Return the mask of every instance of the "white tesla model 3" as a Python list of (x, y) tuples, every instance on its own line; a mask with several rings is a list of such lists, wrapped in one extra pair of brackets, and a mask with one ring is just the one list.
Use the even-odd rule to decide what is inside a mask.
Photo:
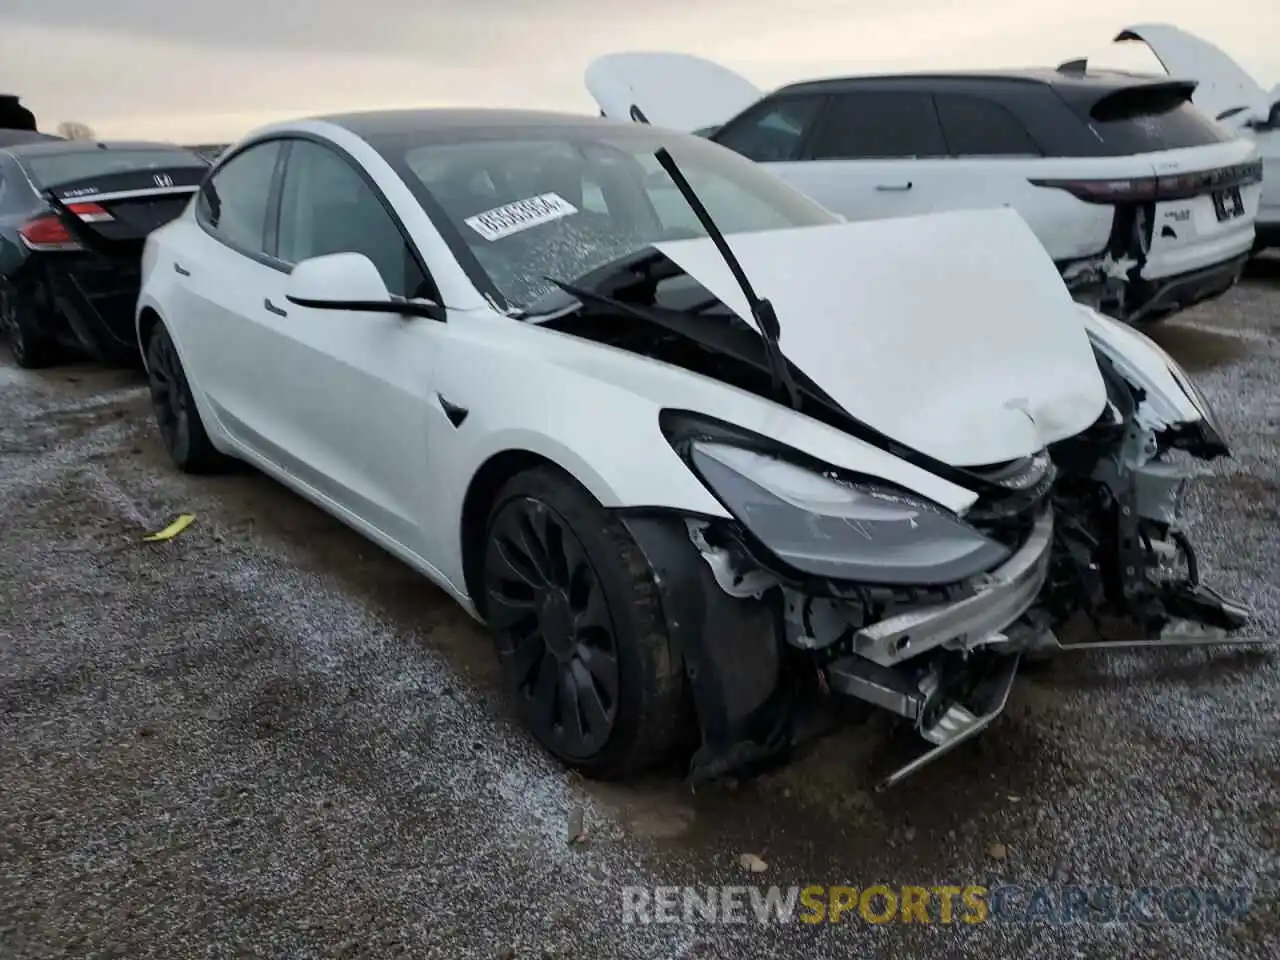
[(921, 757), (890, 775), (889, 783), (983, 729), (1003, 708), (1021, 653), (1102, 641), (1076, 627), (1129, 621), (1135, 645), (1234, 640), (1248, 613), (1201, 585), (1175, 510), (1185, 472), (1170, 453), (1208, 459), (1228, 453), (1211, 412), (1183, 370), (1148, 339), (1073, 302), (1049, 257), (1018, 213), (1003, 209), (846, 224), (747, 159), (702, 138), (595, 118), (509, 111), (368, 112), (263, 128), (223, 153), (187, 212), (149, 237), (136, 320), (163, 440), (180, 469), (207, 472), (235, 457), (256, 465), (421, 571), (492, 628), (510, 688), (533, 735), (565, 761), (595, 776), (625, 776), (670, 751), (696, 725), (695, 779), (780, 759), (826, 707), (846, 699), (896, 712), (927, 741)]

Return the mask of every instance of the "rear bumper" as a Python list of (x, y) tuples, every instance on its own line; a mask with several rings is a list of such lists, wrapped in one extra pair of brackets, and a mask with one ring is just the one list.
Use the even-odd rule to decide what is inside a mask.
[(95, 254), (75, 254), (50, 260), (47, 274), (55, 303), (66, 322), (86, 349), (103, 359), (128, 362), (136, 358), (138, 350), (134, 333), (133, 316), (141, 281), (140, 265)]
[(1135, 323), (1152, 321), (1222, 295), (1238, 281), (1250, 254), (1246, 252), (1222, 263), (1158, 280), (1139, 281), (1130, 287), (1128, 322)]

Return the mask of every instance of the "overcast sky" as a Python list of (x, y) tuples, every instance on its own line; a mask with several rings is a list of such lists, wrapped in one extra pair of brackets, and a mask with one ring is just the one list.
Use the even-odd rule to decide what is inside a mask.
[(18, 93), (47, 130), (64, 120), (85, 121), (102, 136), (143, 136), (195, 141), (232, 139), (265, 122), (328, 111), (414, 105), (536, 106), (584, 111), (595, 110), (580, 80), (587, 62), (605, 52), (645, 49), (681, 50), (718, 60), (765, 88), (827, 74), (905, 69), (1050, 65), (1080, 54), (1114, 67), (1159, 69), (1145, 48), (1109, 43), (1119, 28), (1136, 22), (1169, 21), (1214, 40), (1269, 89), (1280, 80), (1280, 7), (1275, 0), (1023, 0), (725, 0), (217, 0), (0, 0), (0, 92)]

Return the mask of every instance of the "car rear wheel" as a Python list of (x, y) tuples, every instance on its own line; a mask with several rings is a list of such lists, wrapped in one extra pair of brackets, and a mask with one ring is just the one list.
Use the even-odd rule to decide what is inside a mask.
[(197, 474), (218, 472), (230, 465), (230, 459), (215, 449), (203, 425), (180, 360), (171, 338), (163, 324), (157, 324), (146, 345), (149, 386), (153, 408), (163, 443), (175, 465), (184, 472)]
[(571, 478), (552, 468), (538, 468), (516, 475), (501, 491), (490, 514), (484, 562), (483, 610), (496, 639), (503, 675), (521, 716), (535, 737), (561, 760), (593, 777), (624, 777), (640, 772), (666, 755), (677, 744), (686, 718), (683, 666), (670, 641), (650, 566), (624, 526)]
[(27, 369), (36, 369), (49, 366), (57, 360), (57, 341), (41, 329), (39, 314), (23, 295), (17, 291), (0, 289), (0, 332), (8, 341), (11, 353), (18, 366)]

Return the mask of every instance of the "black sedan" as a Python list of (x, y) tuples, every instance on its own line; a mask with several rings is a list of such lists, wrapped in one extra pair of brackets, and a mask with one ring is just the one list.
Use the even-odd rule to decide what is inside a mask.
[(138, 352), (132, 317), (140, 280), (140, 256), (147, 234), (180, 214), (208, 170), (208, 161), (188, 149), (163, 143), (46, 140), (0, 147), (0, 335), (7, 336), (16, 362), (25, 368), (49, 365), (67, 348), (109, 363), (137, 363)]

